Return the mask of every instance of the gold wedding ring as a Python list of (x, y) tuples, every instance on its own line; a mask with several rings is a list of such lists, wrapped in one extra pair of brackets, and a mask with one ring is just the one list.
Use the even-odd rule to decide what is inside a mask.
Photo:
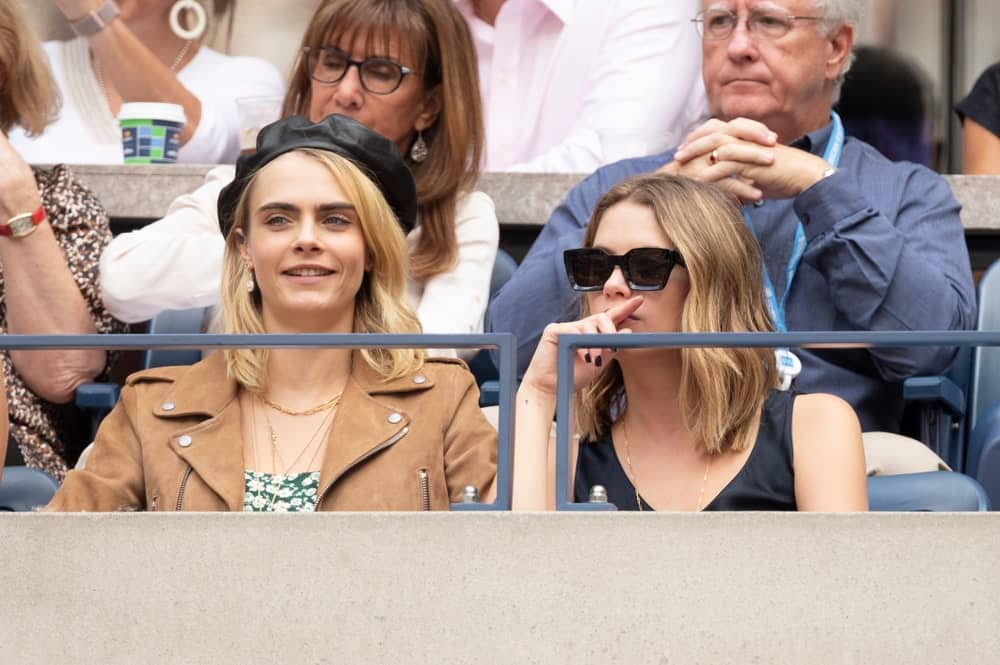
[(713, 166), (719, 162), (718, 149), (713, 149), (709, 155), (708, 160), (710, 165), (714, 165)]

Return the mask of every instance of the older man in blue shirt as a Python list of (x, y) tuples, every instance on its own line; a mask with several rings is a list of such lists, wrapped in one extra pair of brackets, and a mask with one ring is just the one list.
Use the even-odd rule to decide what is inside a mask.
[[(518, 367), (523, 373), (546, 323), (575, 318), (577, 301), (563, 271), (562, 252), (579, 245), (596, 200), (616, 183), (632, 175), (660, 170), (720, 184), (744, 202), (747, 221), (761, 242), (777, 320), (783, 318), (788, 330), (962, 330), (974, 326), (975, 298), (959, 214), (960, 207), (943, 178), (919, 165), (889, 162), (866, 143), (841, 135), (839, 120), (831, 111), (850, 60), (859, 8), (857, 0), (706, 0), (696, 21), (703, 38), (703, 76), (714, 118), (693, 132), (675, 151), (620, 162), (600, 169), (573, 189), (553, 214), (513, 278), (495, 298), (486, 316), (489, 331), (513, 331), (518, 339)], [(954, 356), (953, 348), (907, 348), (796, 350), (803, 366), (794, 388), (804, 392), (828, 392), (840, 395), (855, 407), (865, 430), (899, 431), (902, 414), (901, 382), (911, 375), (946, 371)]]

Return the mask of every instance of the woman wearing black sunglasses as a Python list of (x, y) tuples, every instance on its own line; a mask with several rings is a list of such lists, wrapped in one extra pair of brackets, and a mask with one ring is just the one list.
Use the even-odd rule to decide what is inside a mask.
[[(575, 362), (575, 422), (582, 439), (572, 449), (571, 464), (575, 501), (586, 501), (594, 485), (604, 486), (609, 500), (623, 510), (795, 510), (858, 511), (867, 509), (864, 456), (859, 423), (851, 407), (835, 396), (780, 391), (774, 353), (767, 348), (615, 349), (579, 349)], [(581, 320), (547, 326), (518, 392), (514, 493), (514, 509), (536, 510), (553, 507), (555, 473), (549, 433), (555, 405), (557, 337), (564, 333), (660, 332), (761, 332), (774, 330), (763, 291), (760, 252), (735, 203), (715, 187), (681, 178), (655, 174), (628, 179), (607, 192), (594, 210), (582, 249), (566, 251), (566, 270), (573, 289), (584, 292)]]

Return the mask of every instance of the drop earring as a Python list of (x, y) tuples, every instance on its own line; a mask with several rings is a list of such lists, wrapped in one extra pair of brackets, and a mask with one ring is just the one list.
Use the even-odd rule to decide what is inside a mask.
[(253, 277), (253, 269), (248, 266), (248, 270), (250, 274), (248, 279), (246, 283), (246, 288), (249, 293), (253, 293), (256, 289), (256, 285), (255, 281)]
[(428, 146), (423, 137), (422, 130), (418, 130), (418, 135), (411, 147), (410, 153), (410, 157), (412, 161), (419, 164), (423, 162), (427, 159), (429, 152)]

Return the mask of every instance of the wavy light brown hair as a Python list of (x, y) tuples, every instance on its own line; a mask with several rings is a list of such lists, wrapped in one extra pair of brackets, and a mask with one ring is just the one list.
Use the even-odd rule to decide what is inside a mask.
[(45, 128), (58, 114), (60, 98), (40, 42), (17, 3), (13, 0), (0, 0), (0, 88), (0, 130), (7, 134), (14, 125), (21, 125), (29, 135), (36, 136), (41, 134)]
[(440, 87), (442, 109), (436, 121), (422, 133), (429, 148), (428, 158), (422, 163), (410, 163), (417, 189), (420, 218), (419, 239), (410, 255), (411, 275), (417, 279), (425, 279), (450, 269), (458, 256), (455, 229), (456, 206), (459, 195), (473, 189), (478, 178), (484, 151), (484, 130), (475, 47), (466, 22), (451, 0), (324, 0), (310, 20), (294, 65), (282, 111), (284, 116), (295, 114), (308, 116), (313, 82), (309, 74), (304, 48), (316, 49), (364, 35), (368, 44), (387, 45), (395, 37), (421, 76), (425, 91)]
[[(406, 303), (405, 292), (407, 281), (405, 237), (394, 213), (376, 185), (349, 160), (330, 152), (312, 149), (298, 149), (328, 167), (357, 213), (367, 253), (367, 270), (355, 299), (353, 333), (421, 333), (421, 327), (415, 314)], [(235, 222), (226, 238), (221, 289), (223, 332), (228, 333), (264, 333), (260, 290), (249, 293), (244, 286), (252, 276), (240, 254), (240, 244), (250, 233), (251, 206), (250, 201), (256, 180), (271, 165), (266, 165), (256, 173), (242, 193), (235, 209)], [(240, 349), (225, 350), (229, 375), (250, 392), (263, 392), (267, 382), (268, 349)], [(366, 363), (387, 380), (418, 370), (422, 365), (426, 353), (418, 349), (393, 349), (376, 348), (359, 350)]]
[[(768, 332), (774, 330), (763, 290), (762, 259), (757, 241), (747, 227), (737, 204), (728, 194), (715, 186), (680, 177), (659, 174), (639, 176), (623, 181), (607, 192), (598, 202), (585, 233), (584, 246), (591, 247), (603, 217), (609, 208), (624, 201), (648, 207), (685, 261), (691, 285), (682, 310), (682, 332)], [(753, 443), (756, 423), (769, 392), (777, 386), (778, 380), (773, 350), (764, 348), (682, 348), (681, 353), (681, 379), (680, 402), (686, 426), (705, 450), (714, 454), (728, 449), (743, 450)], [(608, 431), (628, 407), (620, 364), (615, 361), (595, 382), (575, 395), (580, 431), (592, 439)], [(589, 314), (584, 298), (584, 315)]]

